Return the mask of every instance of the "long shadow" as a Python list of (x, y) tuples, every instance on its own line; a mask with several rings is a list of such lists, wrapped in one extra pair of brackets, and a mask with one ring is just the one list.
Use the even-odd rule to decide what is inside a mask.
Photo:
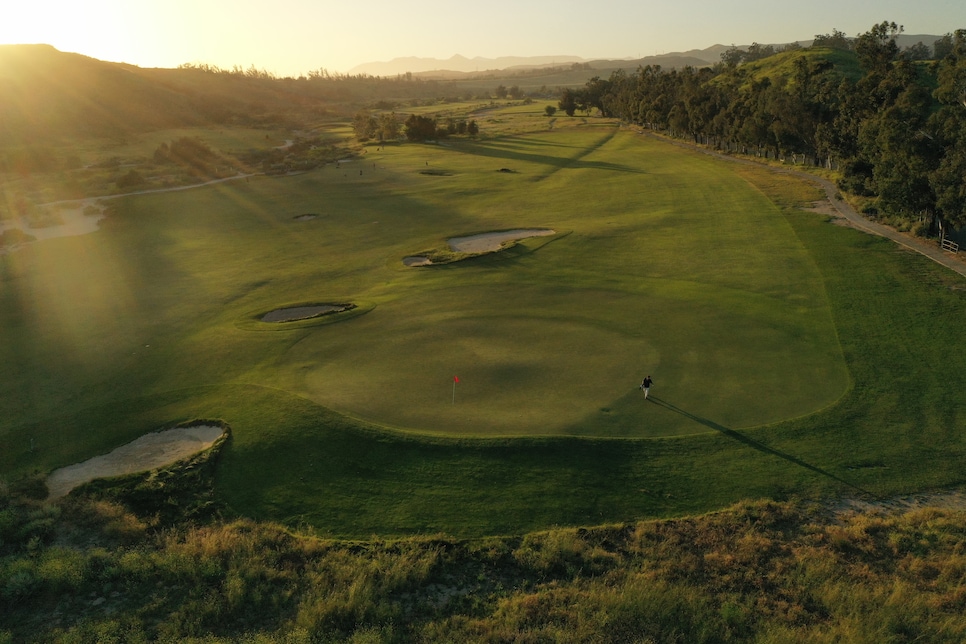
[(638, 174), (646, 174), (642, 169), (631, 166), (609, 162), (595, 161), (584, 161), (582, 158), (597, 148), (592, 148), (574, 157), (562, 157), (513, 151), (499, 146), (494, 142), (476, 142), (463, 145), (460, 150), (468, 154), (486, 157), (525, 162), (531, 162), (554, 167), (554, 171), (540, 179), (543, 179), (557, 171), (565, 168), (578, 169), (593, 169)]
[(677, 413), (761, 452), (773, 455), (823, 476), (831, 479), (869, 496), (874, 496), (872, 493), (829, 472), (795, 457), (768, 446), (745, 435), (712, 421), (695, 415), (654, 396), (649, 396), (648, 400), (673, 412)]

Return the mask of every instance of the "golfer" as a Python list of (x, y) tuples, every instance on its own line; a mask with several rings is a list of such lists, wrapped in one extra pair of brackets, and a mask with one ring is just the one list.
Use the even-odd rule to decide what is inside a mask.
[(640, 388), (644, 393), (644, 398), (647, 399), (648, 397), (649, 389), (653, 382), (649, 374), (644, 379), (641, 384)]

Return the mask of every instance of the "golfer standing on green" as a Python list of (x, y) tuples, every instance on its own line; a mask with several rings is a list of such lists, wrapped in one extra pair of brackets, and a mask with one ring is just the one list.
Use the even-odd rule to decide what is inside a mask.
[(649, 374), (642, 382), (640, 387), (644, 394), (644, 398), (647, 399), (648, 397), (649, 389), (653, 382)]

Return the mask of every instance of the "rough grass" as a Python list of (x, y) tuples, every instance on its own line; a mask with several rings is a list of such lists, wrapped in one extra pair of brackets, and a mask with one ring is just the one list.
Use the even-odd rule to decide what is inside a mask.
[(295, 535), (275, 525), (239, 521), (155, 530), (117, 502), (92, 500), (76, 494), (51, 514), (9, 495), (0, 497), (0, 527), (5, 541), (0, 547), (0, 641), (38, 642), (117, 641), (292, 642), (482, 642), (507, 641), (610, 642), (673, 641), (702, 642), (866, 642), (901, 641), (960, 642), (966, 635), (963, 546), (966, 529), (963, 512), (931, 510), (832, 514), (825, 508), (800, 502), (744, 502), (718, 513), (671, 521), (648, 521), (536, 532), (517, 537), (463, 541), (438, 536), (392, 541), (336, 542)]

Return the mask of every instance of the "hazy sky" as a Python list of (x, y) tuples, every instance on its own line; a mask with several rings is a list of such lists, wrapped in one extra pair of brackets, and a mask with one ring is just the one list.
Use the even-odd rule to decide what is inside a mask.
[(706, 47), (716, 44), (782, 43), (805, 39), (837, 29), (853, 36), (886, 19), (904, 25), (906, 34), (943, 34), (966, 26), (966, 0), (710, 0), (596, 0), (480, 0), (473, 2), (425, 0), (13, 0), (5, 3), (0, 20), (0, 44), (47, 43), (61, 50), (144, 67), (175, 67), (183, 63), (206, 63), (225, 68), (254, 66), (280, 75), (296, 75), (321, 68), (345, 73), (358, 64), (407, 56), (447, 58), (455, 54), (471, 57), (573, 55), (589, 58), (627, 58)]

